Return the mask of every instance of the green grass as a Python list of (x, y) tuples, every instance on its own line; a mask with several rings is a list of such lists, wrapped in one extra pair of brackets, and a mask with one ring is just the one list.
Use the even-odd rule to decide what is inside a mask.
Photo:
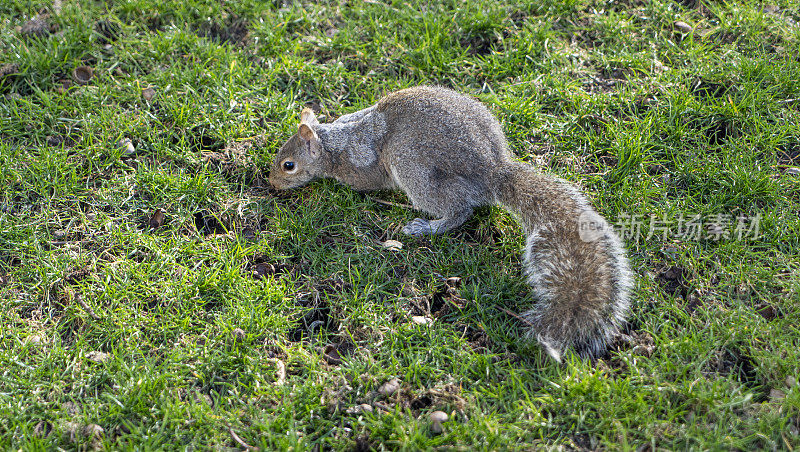
[[(271, 2), (164, 1), (66, 2), (58, 13), (48, 1), (2, 0), (0, 9), (0, 240), (0, 449), (96, 448), (127, 449), (242, 448), (242, 442), (263, 449), (522, 449), (558, 446), (579, 449), (797, 449), (800, 445), (800, 330), (800, 175), (793, 174), (800, 161), (800, 4), (744, 2), (603, 1)], [(500, 118), (516, 156), (579, 184), (602, 214), (613, 221), (662, 219), (761, 216), (759, 237), (698, 240), (646, 235), (626, 239), (637, 282), (627, 341), (621, 340), (596, 364), (570, 357), (563, 366), (547, 360), (536, 347), (520, 341), (518, 320), (508, 314), (533, 301), (520, 274), (521, 232), (509, 215), (496, 208), (482, 210), (456, 233), (419, 241), (401, 235), (400, 227), (415, 216), (400, 193), (361, 194), (327, 180), (285, 194), (268, 190), (265, 173), (278, 147), (295, 129), (300, 108), (313, 104), (329, 119), (370, 105), (389, 91), (422, 83), (446, 85), (480, 98)], [(432, 435), (427, 415), (437, 409), (451, 414), (442, 435)], [(47, 31), (34, 36), (24, 24), (39, 13), (49, 13)], [(86, 86), (71, 82), (74, 67), (91, 66), (95, 75)], [(377, 388), (395, 376), (403, 383), (395, 394), (380, 395)], [(388, 238), (405, 244), (399, 252), (382, 249)], [(132, 156), (116, 143), (126, 137), (136, 148)], [(461, 287), (448, 293), (448, 277), (462, 277)], [(685, 35), (672, 26), (679, 19), (694, 28)], [(412, 322), (417, 314), (436, 319), (430, 326)], [(149, 225), (156, 208), (164, 211), (164, 221)], [(102, 436), (85, 435), (93, 423), (103, 428)], [(371, 403), (372, 413), (352, 408)]]

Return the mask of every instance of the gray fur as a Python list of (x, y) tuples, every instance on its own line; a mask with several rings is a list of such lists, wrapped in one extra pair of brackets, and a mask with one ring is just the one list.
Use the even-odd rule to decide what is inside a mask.
[[(344, 116), (329, 124), (318, 124), (312, 112), (304, 111), (304, 124), (314, 129), (317, 135), (308, 140), (294, 136), (279, 150), (270, 174), (271, 184), (280, 189), (296, 187), (318, 177), (332, 177), (359, 190), (399, 189), (406, 193), (414, 207), (433, 216), (435, 220), (415, 219), (402, 228), (405, 235), (420, 235), (444, 233), (463, 224), (477, 207), (490, 204), (502, 204), (518, 217), (528, 236), (523, 257), (525, 272), (538, 303), (522, 314), (527, 326), (526, 336), (537, 340), (551, 357), (559, 361), (566, 348), (573, 348), (583, 357), (600, 356), (627, 316), (632, 277), (621, 241), (576, 188), (564, 180), (536, 172), (530, 166), (514, 162), (499, 123), (484, 106), (475, 100), (445, 88), (420, 86), (389, 94), (372, 107)], [(299, 163), (300, 169), (289, 174), (280, 166), (288, 160)], [(580, 222), (590, 218), (594, 228), (588, 240)], [(309, 150), (320, 149), (319, 158), (309, 159)]]
[(357, 168), (368, 167), (378, 160), (378, 142), (385, 134), (387, 130), (385, 115), (374, 111), (374, 106), (366, 109), (344, 116), (329, 124), (321, 124), (314, 126), (326, 148), (346, 153), (351, 163)]

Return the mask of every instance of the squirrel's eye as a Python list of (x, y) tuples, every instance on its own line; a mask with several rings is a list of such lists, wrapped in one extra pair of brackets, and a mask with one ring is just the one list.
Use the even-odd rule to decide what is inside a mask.
[(286, 171), (293, 171), (295, 168), (295, 162), (289, 161), (287, 161), (283, 163), (283, 169)]

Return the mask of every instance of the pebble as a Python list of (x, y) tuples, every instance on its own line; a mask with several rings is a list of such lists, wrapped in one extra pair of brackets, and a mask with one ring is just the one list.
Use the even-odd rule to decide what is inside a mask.
[(399, 389), (400, 385), (400, 381), (396, 378), (392, 378), (392, 379), (383, 384), (378, 390), (379, 393), (384, 396), (389, 396), (395, 393)]
[(124, 154), (129, 155), (134, 154), (136, 151), (134, 146), (132, 142), (129, 138), (122, 138), (117, 144), (117, 148), (124, 149)]
[(676, 29), (682, 33), (687, 34), (692, 32), (693, 28), (688, 23), (681, 21), (675, 21), (673, 25), (675, 29)]

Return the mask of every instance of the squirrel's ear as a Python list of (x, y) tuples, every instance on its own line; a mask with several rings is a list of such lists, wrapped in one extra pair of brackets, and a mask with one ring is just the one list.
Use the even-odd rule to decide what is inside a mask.
[(319, 124), (319, 123), (312, 109), (308, 108), (304, 108), (301, 112), (300, 118), (301, 124), (315, 125)]
[(299, 127), (299, 131), (298, 132), (302, 140), (306, 142), (318, 141), (318, 137), (315, 131), (306, 123), (301, 123)]

